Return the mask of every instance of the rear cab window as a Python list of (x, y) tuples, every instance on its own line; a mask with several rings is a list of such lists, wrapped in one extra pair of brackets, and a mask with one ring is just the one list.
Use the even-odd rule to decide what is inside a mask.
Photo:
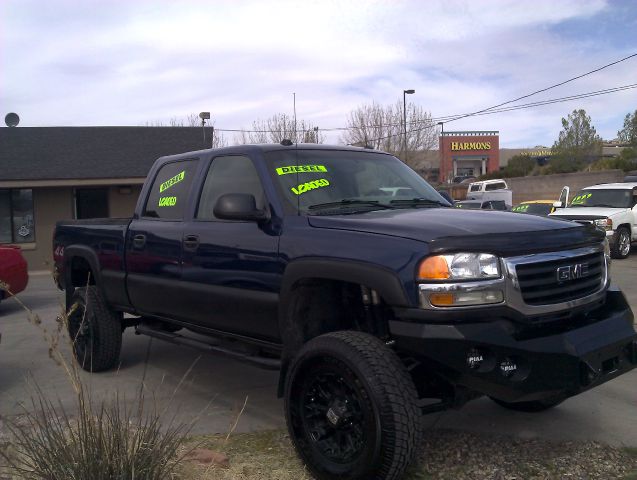
[(506, 189), (506, 184), (502, 182), (497, 182), (499, 183), (494, 183), (486, 184), (485, 190), (488, 191), (492, 191), (502, 189)]
[(148, 218), (154, 218), (172, 220), (179, 220), (183, 218), (190, 190), (196, 169), (197, 163), (197, 159), (190, 159), (188, 160), (178, 161), (165, 164), (159, 170), (154, 180), (141, 216)]

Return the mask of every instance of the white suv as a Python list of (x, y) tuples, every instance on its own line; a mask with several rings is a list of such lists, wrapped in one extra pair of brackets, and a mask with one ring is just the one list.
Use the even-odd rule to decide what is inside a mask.
[(591, 223), (604, 230), (610, 243), (611, 253), (614, 258), (625, 258), (629, 256), (631, 248), (631, 242), (637, 241), (637, 182), (632, 182), (593, 185), (580, 190), (568, 203), (569, 187), (564, 187), (559, 201), (553, 205), (558, 209), (549, 216), (572, 220), (581, 223)]

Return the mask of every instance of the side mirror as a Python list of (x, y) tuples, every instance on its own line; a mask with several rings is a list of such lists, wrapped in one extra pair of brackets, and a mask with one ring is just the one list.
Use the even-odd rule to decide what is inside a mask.
[(250, 194), (245, 194), (235, 193), (222, 195), (217, 201), (213, 211), (216, 218), (228, 220), (234, 220), (253, 221), (260, 222), (269, 219), (268, 213), (264, 210), (260, 210), (256, 208), (256, 201), (254, 196)]
[(559, 201), (557, 201), (552, 204), (554, 208), (564, 208), (564, 206), (563, 202)]

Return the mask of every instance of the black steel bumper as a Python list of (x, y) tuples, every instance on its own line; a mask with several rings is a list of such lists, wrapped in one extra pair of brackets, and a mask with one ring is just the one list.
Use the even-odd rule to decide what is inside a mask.
[(611, 288), (604, 304), (589, 312), (558, 325), (523, 325), (505, 318), (494, 318), (488, 321), (457, 323), (423, 323), (411, 321), (406, 317), (390, 322), (390, 329), (398, 350), (412, 355), (420, 359), (453, 384), (509, 402), (541, 400), (572, 396), (624, 374), (637, 366), (637, 335), (633, 325), (634, 315), (620, 290)]

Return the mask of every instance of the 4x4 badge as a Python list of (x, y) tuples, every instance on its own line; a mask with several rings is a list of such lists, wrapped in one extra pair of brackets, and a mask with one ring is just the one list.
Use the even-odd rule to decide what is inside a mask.
[(557, 267), (557, 280), (561, 282), (578, 279), (584, 277), (588, 275), (588, 263), (583, 263), (579, 264), (575, 264), (570, 266)]

